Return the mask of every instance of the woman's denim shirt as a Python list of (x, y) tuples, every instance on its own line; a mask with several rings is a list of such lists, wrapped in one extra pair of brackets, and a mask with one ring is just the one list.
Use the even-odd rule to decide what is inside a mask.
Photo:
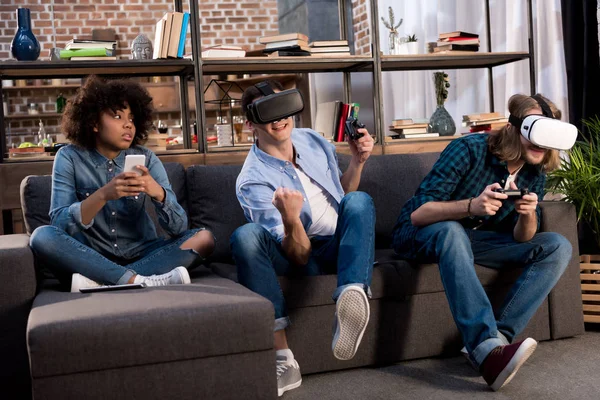
[(81, 242), (110, 258), (131, 259), (137, 257), (158, 237), (154, 223), (146, 211), (144, 206), (146, 194), (142, 193), (138, 196), (130, 196), (108, 201), (88, 225), (83, 224), (81, 213), (81, 202), (112, 180), (116, 176), (123, 172), (125, 156), (129, 154), (144, 154), (146, 158), (145, 165), (156, 182), (165, 189), (165, 198), (163, 203), (152, 200), (160, 225), (169, 235), (176, 236), (188, 229), (188, 221), (185, 211), (178, 203), (170, 184), (165, 170), (161, 162), (153, 152), (141, 146), (135, 146), (123, 151), (112, 160), (105, 157), (95, 150), (88, 150), (75, 145), (69, 145), (60, 149), (56, 155), (53, 168), (51, 204), (50, 211), (51, 224), (60, 228)]

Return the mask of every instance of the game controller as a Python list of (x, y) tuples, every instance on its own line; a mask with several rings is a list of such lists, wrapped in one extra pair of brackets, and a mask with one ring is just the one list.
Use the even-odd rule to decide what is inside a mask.
[(525, 195), (530, 193), (529, 192), (528, 188), (516, 189), (506, 189), (498, 188), (493, 190), (495, 191), (493, 192), (506, 194), (509, 198), (521, 198)]
[(356, 140), (360, 138), (365, 134), (358, 132), (358, 129), (365, 128), (365, 125), (361, 123), (355, 118), (348, 118), (345, 123), (345, 134), (348, 135), (351, 140)]

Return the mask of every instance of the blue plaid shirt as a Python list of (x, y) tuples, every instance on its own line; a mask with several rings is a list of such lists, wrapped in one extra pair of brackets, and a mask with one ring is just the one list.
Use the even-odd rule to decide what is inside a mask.
[[(504, 187), (509, 174), (506, 161), (502, 161), (488, 150), (488, 134), (472, 134), (453, 141), (444, 150), (430, 172), (424, 179), (414, 195), (403, 207), (393, 231), (394, 251), (406, 258), (416, 257), (413, 241), (419, 228), (412, 225), (410, 217), (412, 213), (425, 203), (433, 201), (457, 201), (479, 196), (489, 184), (498, 183)], [(467, 228), (473, 228), (503, 232), (512, 232), (519, 216), (514, 209), (514, 201), (504, 200), (502, 206), (494, 216), (484, 216), (473, 219), (467, 218), (457, 221)], [(538, 166), (525, 164), (517, 174), (515, 183), (518, 188), (528, 188), (530, 192), (535, 192), (540, 200), (543, 198), (546, 176)], [(539, 205), (536, 211), (539, 230), (541, 214)]]

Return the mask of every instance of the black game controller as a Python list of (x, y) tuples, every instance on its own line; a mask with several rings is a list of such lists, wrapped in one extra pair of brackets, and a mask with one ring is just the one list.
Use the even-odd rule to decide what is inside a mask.
[(529, 192), (528, 188), (516, 189), (506, 189), (498, 188), (493, 190), (495, 191), (493, 192), (506, 194), (509, 198), (521, 198), (525, 195), (530, 193)]
[(364, 128), (365, 128), (365, 125), (361, 123), (355, 118), (348, 118), (345, 122), (345, 134), (348, 135), (351, 140), (356, 140), (362, 137), (364, 134), (357, 131), (357, 129)]

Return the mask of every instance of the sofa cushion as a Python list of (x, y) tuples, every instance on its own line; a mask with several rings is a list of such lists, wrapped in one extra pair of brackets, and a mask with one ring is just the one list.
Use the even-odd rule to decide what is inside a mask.
[(35, 299), (29, 319), (27, 337), (33, 378), (177, 361), (271, 349), (274, 311), (271, 303), (238, 284), (214, 275), (204, 268), (202, 272), (197, 272), (191, 284), (149, 288), (137, 290), (87, 294), (58, 292), (53, 290), (43, 290)]
[[(376, 264), (373, 270), (371, 289), (372, 293), (372, 299), (389, 298), (403, 298), (419, 294), (435, 293), (444, 291), (437, 264), (424, 264), (416, 265), (397, 258), (392, 249), (377, 249), (375, 254)], [(292, 278), (286, 277), (279, 277), (279, 282), (289, 308), (316, 306), (333, 304), (331, 296), (337, 285), (337, 274)], [(476, 265), (475, 269), (478, 277), (484, 287), (503, 286), (514, 283), (522, 271), (520, 268), (508, 269), (500, 271)], [(220, 276), (237, 282), (237, 275), (236, 266), (230, 263), (214, 262), (209, 265), (210, 269)]]
[(439, 157), (439, 153), (422, 153), (418, 154), (400, 154), (371, 156), (366, 163), (362, 173), (359, 190), (367, 193), (373, 198), (376, 211), (376, 248), (381, 249), (390, 248), (392, 230), (403, 206), (416, 191), (422, 180), (431, 169), (433, 165)]
[[(31, 234), (37, 227), (50, 224), (50, 219), (49, 215), (52, 186), (52, 178), (49, 174), (42, 176), (27, 176), (22, 180), (20, 188), (20, 193), (21, 205), (27, 234)], [(187, 212), (186, 184), (185, 177), (185, 170), (181, 164), (177, 163), (163, 163), (173, 190), (176, 195), (178, 201)], [(153, 208), (146, 205), (150, 214), (156, 222), (156, 215)], [(158, 223), (156, 224), (159, 234), (164, 235), (164, 232)]]
[[(390, 266), (394, 267), (399, 276), (399, 281), (401, 285), (400, 291), (402, 296), (411, 296), (417, 294), (435, 293), (444, 291), (437, 263), (419, 264), (410, 263), (397, 257), (391, 249), (385, 250), (376, 250), (377, 260), (381, 266)], [(475, 265), (475, 271), (480, 281), (484, 287), (489, 287), (502, 286), (514, 283), (523, 270), (520, 268), (504, 269), (500, 271), (495, 269), (484, 267), (479, 265)]]
[(241, 170), (241, 166), (213, 166), (198, 165), (187, 168), (187, 177), (189, 209), (189, 216), (192, 228), (197, 228), (203, 226), (211, 230), (217, 240), (215, 250), (211, 256), (211, 260), (229, 262), (231, 258), (229, 244), (229, 239), (232, 233), (240, 226), (247, 222), (237, 199), (235, 191), (235, 182)]
[[(279, 277), (279, 282), (289, 308), (308, 307), (334, 304), (332, 296), (337, 286), (337, 275), (333, 274), (326, 275), (297, 277), (287, 277), (283, 276)], [(371, 288), (372, 294), (372, 299), (377, 299), (385, 297), (396, 297), (403, 296), (402, 289), (402, 284), (395, 268), (391, 265), (376, 265), (373, 269)], [(221, 263), (211, 263), (210, 268), (217, 274), (223, 277), (237, 281), (236, 265)]]

